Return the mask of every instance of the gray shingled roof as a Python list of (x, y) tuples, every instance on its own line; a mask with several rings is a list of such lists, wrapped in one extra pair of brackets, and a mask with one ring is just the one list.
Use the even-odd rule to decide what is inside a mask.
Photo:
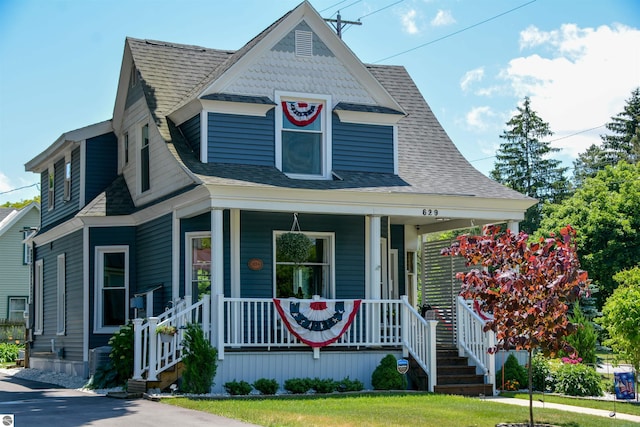
[(174, 156), (191, 170), (206, 184), (221, 185), (265, 186), (287, 188), (326, 189), (373, 192), (394, 192), (439, 195), (453, 195), (511, 199), (529, 199), (523, 195), (497, 183), (476, 170), (460, 153), (441, 126), (403, 66), (367, 65), (368, 69), (408, 114), (398, 122), (399, 154), (399, 175), (348, 171), (334, 171), (343, 179), (328, 181), (290, 179), (274, 167), (254, 166), (215, 163), (202, 164), (167, 117), (177, 106), (186, 104), (214, 79), (231, 66), (275, 26), (277, 22), (236, 52), (217, 50), (201, 47), (127, 38), (135, 62), (145, 86), (145, 96), (162, 134)]
[(0, 208), (0, 222), (3, 220), (14, 211), (17, 209), (11, 208)]
[(127, 215), (135, 212), (135, 207), (133, 202), (125, 180), (123, 176), (119, 175), (105, 190), (93, 199), (90, 203), (85, 206), (79, 214), (81, 216), (108, 216)]

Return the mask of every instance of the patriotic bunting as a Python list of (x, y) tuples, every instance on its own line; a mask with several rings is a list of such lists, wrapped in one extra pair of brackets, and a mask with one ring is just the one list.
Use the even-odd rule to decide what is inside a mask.
[(291, 101), (282, 101), (282, 105), (283, 111), (288, 120), (293, 124), (300, 127), (306, 126), (314, 122), (321, 112), (323, 105), (319, 103), (297, 102)]
[(274, 299), (274, 304), (281, 318), (288, 330), (302, 342), (312, 347), (322, 347), (327, 346), (336, 341), (344, 334), (351, 324), (359, 309), (362, 300), (342, 301), (310, 301), (290, 299)]

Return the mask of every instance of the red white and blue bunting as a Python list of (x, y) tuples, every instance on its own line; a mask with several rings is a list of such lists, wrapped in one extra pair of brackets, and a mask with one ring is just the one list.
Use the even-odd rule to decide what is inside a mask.
[(343, 301), (309, 301), (290, 299), (274, 299), (274, 304), (281, 318), (288, 330), (302, 342), (312, 347), (322, 347), (327, 346), (336, 341), (344, 334), (351, 324), (357, 313), (361, 304), (361, 300)]
[(293, 124), (300, 127), (306, 126), (314, 122), (319, 116), (323, 106), (323, 104), (319, 103), (298, 102), (292, 101), (282, 101), (282, 105), (283, 111), (288, 120)]

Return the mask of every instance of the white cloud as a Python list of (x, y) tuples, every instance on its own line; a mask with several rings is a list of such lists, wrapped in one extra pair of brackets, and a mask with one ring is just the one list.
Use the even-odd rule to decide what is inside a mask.
[[(511, 86), (511, 91), (521, 99), (525, 96), (530, 96), (533, 108), (541, 118), (549, 123), (555, 139), (598, 126), (610, 121), (611, 117), (621, 112), (632, 90), (640, 84), (640, 30), (620, 25), (581, 29), (573, 24), (564, 24), (561, 29), (545, 32), (531, 25), (519, 35), (521, 49), (537, 49), (530, 55), (512, 59), (500, 75)], [(565, 153), (575, 157), (591, 144), (600, 142), (598, 135), (607, 132), (602, 128), (595, 132), (565, 138), (553, 143), (557, 147), (565, 149)]]
[(12, 189), (12, 185), (9, 178), (4, 174), (0, 171), (0, 192), (4, 192), (9, 190)]
[(449, 10), (438, 10), (437, 14), (430, 22), (432, 26), (444, 26), (452, 24), (456, 22), (453, 16)]
[(460, 86), (462, 90), (466, 92), (469, 88), (472, 83), (481, 81), (484, 75), (484, 67), (480, 67), (473, 70), (471, 70), (465, 73), (460, 82)]
[(466, 124), (471, 128), (477, 131), (481, 131), (486, 130), (489, 126), (488, 120), (495, 116), (495, 114), (490, 107), (486, 106), (472, 108), (465, 116)]
[(410, 34), (417, 34), (419, 31), (416, 22), (417, 16), (417, 12), (414, 8), (405, 13), (401, 16), (401, 20), (404, 31)]

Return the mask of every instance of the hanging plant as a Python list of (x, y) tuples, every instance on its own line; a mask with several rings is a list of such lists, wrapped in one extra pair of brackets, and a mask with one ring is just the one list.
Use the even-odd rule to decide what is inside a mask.
[(309, 258), (313, 244), (311, 240), (304, 234), (300, 232), (288, 232), (280, 235), (277, 239), (277, 249), (282, 258), (282, 260), (294, 262), (296, 264), (300, 264), (304, 262)]

